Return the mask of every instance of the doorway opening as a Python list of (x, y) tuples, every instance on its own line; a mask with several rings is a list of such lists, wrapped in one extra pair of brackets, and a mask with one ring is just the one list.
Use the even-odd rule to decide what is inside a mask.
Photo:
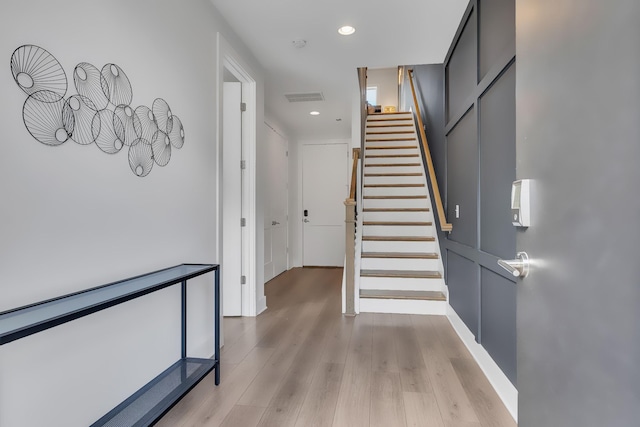
[(217, 145), (217, 234), (218, 238), (217, 251), (222, 274), (221, 286), (222, 296), (222, 304), (221, 316), (257, 316), (256, 277), (256, 113), (257, 107), (256, 82), (250, 69), (222, 36), (218, 32), (218, 71), (217, 86), (218, 90)]

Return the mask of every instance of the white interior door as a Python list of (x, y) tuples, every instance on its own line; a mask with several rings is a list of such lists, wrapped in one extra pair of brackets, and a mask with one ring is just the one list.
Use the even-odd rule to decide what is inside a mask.
[(342, 266), (344, 262), (344, 238), (345, 214), (344, 201), (347, 197), (348, 185), (348, 149), (347, 144), (316, 144), (312, 145), (303, 145), (302, 161), (303, 189), (303, 266)]
[(242, 316), (242, 288), (241, 284), (242, 268), (242, 233), (241, 228), (242, 206), (242, 174), (240, 166), (242, 148), (241, 139), (242, 133), (241, 106), (241, 82), (223, 82), (223, 120), (222, 165), (223, 187), (222, 202), (222, 241), (222, 263), (221, 267), (222, 277), (222, 310), (224, 316)]
[(287, 141), (265, 124), (267, 139), (267, 187), (265, 205), (265, 282), (287, 270), (287, 240), (288, 182)]

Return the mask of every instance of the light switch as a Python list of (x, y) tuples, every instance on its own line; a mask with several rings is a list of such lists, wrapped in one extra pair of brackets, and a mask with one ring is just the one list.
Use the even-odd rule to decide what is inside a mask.
[(460, 205), (456, 205), (455, 208), (455, 217), (458, 218), (460, 217)]

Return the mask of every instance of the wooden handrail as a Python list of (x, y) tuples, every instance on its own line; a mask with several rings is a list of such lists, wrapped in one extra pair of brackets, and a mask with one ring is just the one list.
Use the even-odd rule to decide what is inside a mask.
[(352, 153), (353, 161), (351, 178), (350, 191), (349, 200), (355, 200), (356, 196), (357, 178), (357, 169), (358, 161), (360, 157), (360, 148), (353, 148), (353, 155)]
[(367, 100), (367, 67), (358, 68), (358, 76), (360, 93), (361, 127), (361, 136), (360, 147), (362, 151), (364, 151), (365, 143), (366, 124), (367, 120), (368, 113)]
[(445, 232), (451, 232), (453, 227), (452, 224), (447, 222), (434, 168), (432, 158), (430, 152), (419, 105), (413, 81), (413, 70), (409, 68), (408, 72), (410, 85), (416, 110), (415, 113), (417, 117), (418, 125), (426, 159), (428, 171), (432, 187), (441, 230)]

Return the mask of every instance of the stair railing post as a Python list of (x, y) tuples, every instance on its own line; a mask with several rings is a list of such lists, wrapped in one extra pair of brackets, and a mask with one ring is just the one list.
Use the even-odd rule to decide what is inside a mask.
[(346, 199), (344, 203), (346, 208), (345, 217), (345, 251), (346, 255), (345, 272), (345, 316), (355, 316), (355, 242), (356, 220), (356, 201), (353, 199)]

